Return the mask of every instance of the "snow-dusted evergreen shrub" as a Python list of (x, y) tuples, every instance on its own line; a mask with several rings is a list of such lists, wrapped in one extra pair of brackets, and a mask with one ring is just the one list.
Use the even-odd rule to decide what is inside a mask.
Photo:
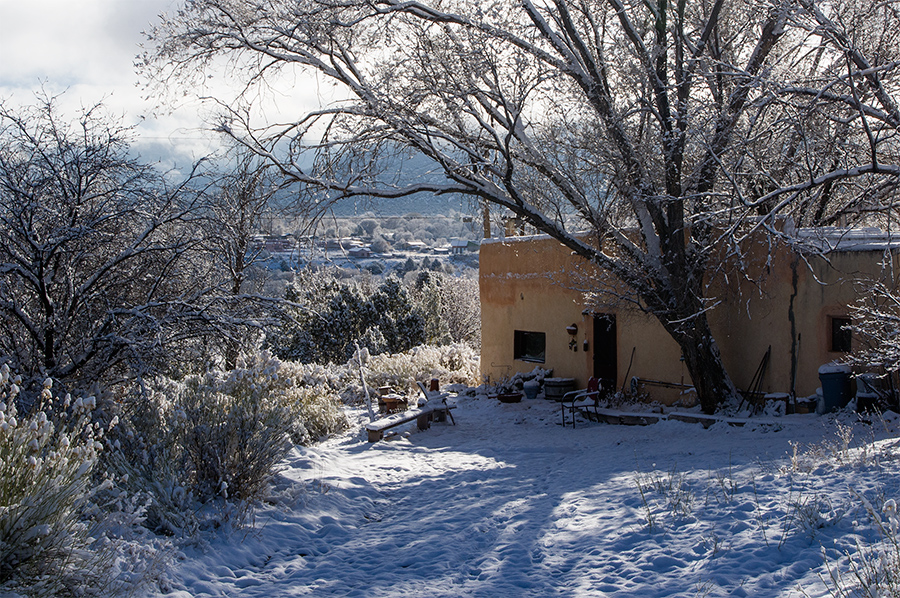
[(376, 315), (373, 328), (377, 329), (385, 340), (383, 347), (373, 347), (366, 345), (370, 353), (397, 352), (406, 350), (421, 344), (425, 341), (424, 330), (424, 320), (410, 300), (406, 289), (398, 278), (391, 276), (383, 282), (369, 300)]
[(447, 344), (450, 340), (450, 331), (442, 315), (442, 297), (443, 275), (427, 270), (423, 270), (416, 273), (411, 288), (412, 300), (422, 315), (424, 322), (425, 342), (434, 345)]
[(285, 326), (269, 335), (268, 345), (279, 358), (306, 363), (337, 364), (346, 362), (353, 355), (355, 341), (373, 354), (403, 351), (424, 342), (424, 320), (411, 301), (404, 285), (395, 277), (388, 277), (372, 292), (356, 281), (323, 280), (323, 273), (302, 274), (296, 285), (287, 290), (286, 298), (299, 306), (291, 314), (291, 319)]
[(103, 430), (97, 425), (92, 425), (90, 413), (95, 406), (95, 398), (54, 398), (51, 391), (52, 380), (46, 379), (37, 402), (38, 408), (29, 415), (21, 417), (15, 406), (20, 391), (15, 379), (11, 381), (9, 368), (5, 363), (0, 369), (0, 591), (11, 590), (28, 595), (52, 595), (82, 591), (103, 577), (105, 566), (91, 547), (92, 541), (87, 524), (80, 519), (79, 510), (96, 490), (91, 484), (91, 475), (98, 458)]

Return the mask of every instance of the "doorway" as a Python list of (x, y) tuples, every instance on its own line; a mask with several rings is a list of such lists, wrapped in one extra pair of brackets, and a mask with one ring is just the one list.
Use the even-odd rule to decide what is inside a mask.
[(593, 375), (600, 379), (604, 394), (614, 393), (617, 385), (617, 348), (616, 319), (614, 314), (596, 314), (593, 318)]

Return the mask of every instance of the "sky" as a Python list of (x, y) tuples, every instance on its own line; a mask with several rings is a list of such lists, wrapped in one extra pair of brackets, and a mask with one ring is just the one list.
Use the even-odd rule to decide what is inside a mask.
[(102, 100), (111, 113), (128, 125), (137, 124), (137, 138), (133, 146), (145, 159), (178, 162), (181, 166), (213, 151), (218, 145), (202, 128), (201, 109), (198, 102), (187, 99), (175, 110), (159, 110), (153, 101), (145, 100), (146, 90), (133, 65), (145, 39), (142, 32), (152, 27), (161, 13), (174, 13), (182, 0), (0, 0), (0, 100), (13, 105), (35, 104), (35, 95), (42, 87), (53, 95), (65, 91), (61, 104), (67, 114), (75, 114), (83, 106), (91, 106)]

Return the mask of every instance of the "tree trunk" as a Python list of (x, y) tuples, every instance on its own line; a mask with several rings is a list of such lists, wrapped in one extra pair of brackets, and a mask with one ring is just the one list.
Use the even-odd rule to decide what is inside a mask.
[(53, 370), (56, 365), (54, 333), (52, 329), (48, 328), (44, 333), (43, 354), (44, 352), (44, 366), (48, 372)]
[(711, 414), (721, 405), (738, 396), (737, 390), (724, 365), (717, 345), (713, 336), (705, 312), (690, 318), (688, 325), (683, 320), (676, 324), (664, 322), (662, 323), (673, 338), (680, 346), (685, 363), (704, 413)]
[(225, 345), (224, 352), (224, 366), (225, 371), (230, 371), (235, 369), (237, 364), (237, 359), (240, 352), (240, 348), (238, 344), (235, 340), (229, 338), (224, 341)]

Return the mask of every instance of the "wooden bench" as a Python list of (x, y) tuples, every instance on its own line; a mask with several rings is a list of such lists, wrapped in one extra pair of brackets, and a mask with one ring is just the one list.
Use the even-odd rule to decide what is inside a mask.
[(456, 408), (455, 404), (448, 404), (445, 399), (427, 402), (423, 407), (411, 408), (370, 423), (366, 425), (369, 442), (376, 442), (383, 439), (385, 430), (416, 420), (418, 429), (423, 430), (428, 429), (433, 421), (445, 421), (448, 415), (455, 426), (451, 410)]

